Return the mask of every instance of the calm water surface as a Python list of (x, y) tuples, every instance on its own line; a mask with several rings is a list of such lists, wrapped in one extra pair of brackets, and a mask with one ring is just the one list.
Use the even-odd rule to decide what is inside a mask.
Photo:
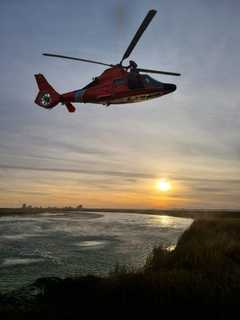
[(105, 274), (112, 270), (117, 263), (141, 267), (154, 246), (163, 245), (170, 248), (175, 245), (179, 237), (192, 222), (192, 220), (167, 216), (119, 213), (99, 213), (75, 212), (73, 213), (47, 213), (24, 216), (0, 216), (0, 291), (2, 292), (18, 288), (24, 285), (29, 284), (39, 277), (52, 276), (64, 277), (90, 273), (95, 274)]

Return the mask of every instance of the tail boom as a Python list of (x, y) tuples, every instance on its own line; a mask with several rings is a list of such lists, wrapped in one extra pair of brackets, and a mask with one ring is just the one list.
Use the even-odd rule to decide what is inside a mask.
[(64, 97), (57, 92), (48, 82), (45, 77), (41, 74), (36, 74), (35, 77), (39, 90), (39, 92), (35, 100), (35, 103), (41, 107), (48, 109), (52, 109), (54, 107), (59, 103), (60, 103), (64, 104), (69, 112), (75, 112), (75, 107), (69, 102), (71, 101), (65, 101)]

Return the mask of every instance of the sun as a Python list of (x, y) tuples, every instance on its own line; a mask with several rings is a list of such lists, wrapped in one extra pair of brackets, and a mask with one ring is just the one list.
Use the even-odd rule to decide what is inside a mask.
[(170, 191), (172, 187), (170, 181), (169, 181), (165, 179), (161, 179), (157, 182), (157, 186), (158, 190), (160, 190), (162, 192), (166, 192)]

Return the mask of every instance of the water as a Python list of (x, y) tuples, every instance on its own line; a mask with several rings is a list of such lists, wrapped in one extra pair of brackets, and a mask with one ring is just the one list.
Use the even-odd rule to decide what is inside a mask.
[(167, 216), (119, 213), (99, 213), (76, 212), (72, 213), (48, 213), (20, 216), (0, 216), (0, 292), (12, 290), (31, 283), (39, 277), (54, 276), (64, 277), (90, 273), (104, 275), (113, 269), (116, 264), (126, 264), (138, 267), (142, 266), (154, 246), (163, 245), (172, 249), (183, 231), (191, 224), (192, 220)]

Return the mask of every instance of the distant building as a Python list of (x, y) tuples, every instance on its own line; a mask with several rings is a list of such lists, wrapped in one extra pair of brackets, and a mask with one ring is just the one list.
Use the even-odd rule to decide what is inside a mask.
[(82, 209), (83, 207), (81, 204), (77, 206), (76, 209)]
[(26, 207), (27, 207), (25, 203), (22, 205), (22, 209), (26, 209)]

